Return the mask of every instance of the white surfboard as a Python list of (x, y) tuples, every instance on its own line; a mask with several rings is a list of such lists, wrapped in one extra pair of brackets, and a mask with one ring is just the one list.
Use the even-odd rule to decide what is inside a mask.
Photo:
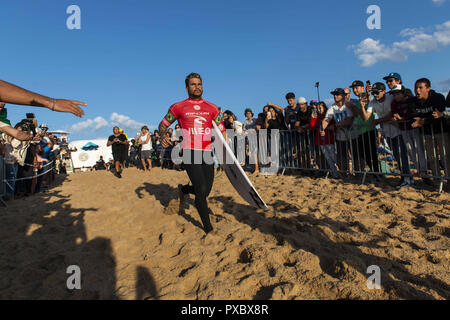
[(225, 139), (214, 121), (213, 122), (213, 134), (215, 139), (213, 144), (220, 163), (223, 164), (223, 168), (231, 184), (243, 199), (256, 208), (264, 209), (268, 209), (267, 205), (260, 196), (245, 173)]

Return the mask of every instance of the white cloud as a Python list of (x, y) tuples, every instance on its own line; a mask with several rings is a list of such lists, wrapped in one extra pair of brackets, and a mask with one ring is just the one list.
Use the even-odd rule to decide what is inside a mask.
[(409, 28), (405, 29), (400, 32), (400, 36), (407, 39), (403, 41), (395, 42), (391, 45), (382, 44), (380, 40), (375, 40), (371, 38), (368, 38), (362, 41), (357, 45), (351, 46), (358, 59), (361, 60), (361, 65), (365, 67), (369, 67), (381, 61), (389, 60), (387, 61), (399, 62), (406, 61), (411, 53), (423, 53), (437, 50), (446, 46), (450, 45), (450, 20), (444, 23), (436, 26), (436, 31), (430, 34), (426, 33), (425, 28), (416, 28), (418, 29)]
[(432, 0), (433, 3), (439, 5), (443, 5), (441, 4), (445, 3), (446, 0)]
[(92, 129), (96, 131), (100, 129), (109, 125), (109, 123), (103, 118), (99, 116), (92, 120), (93, 119), (88, 119), (85, 121), (74, 124), (71, 127), (71, 131), (74, 132), (80, 132), (85, 130)]
[(112, 112), (110, 119), (113, 125), (128, 129), (138, 130), (143, 126), (146, 124), (131, 119), (130, 117), (123, 115), (117, 114), (119, 113), (114, 112), (113, 114)]
[[(105, 120), (104, 118), (99, 116), (94, 119), (89, 119), (72, 125), (70, 130), (73, 132), (92, 131), (97, 131), (102, 128), (107, 127), (119, 126), (120, 128), (128, 130), (135, 130), (139, 131), (144, 124), (144, 123), (139, 122), (132, 119), (130, 117), (113, 112), (110, 117), (110, 121)], [(150, 131), (156, 129), (156, 126), (152, 125), (148, 125)]]

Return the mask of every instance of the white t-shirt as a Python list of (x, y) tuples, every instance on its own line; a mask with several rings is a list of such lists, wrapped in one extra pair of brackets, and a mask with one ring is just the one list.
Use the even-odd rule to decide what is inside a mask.
[[(351, 117), (353, 117), (352, 111), (344, 104), (341, 108), (335, 104), (328, 109), (326, 116), (329, 120), (334, 119), (337, 124), (338, 123), (342, 122)], [(353, 139), (357, 137), (357, 131), (352, 127), (346, 128), (340, 127), (336, 132), (336, 140), (341, 141), (345, 141), (349, 139)]]
[(6, 141), (5, 146), (6, 147), (5, 162), (9, 164), (13, 164), (17, 163), (22, 166), (24, 165), (25, 159), (30, 142), (28, 141), (20, 141), (14, 138), (10, 137), (3, 133), (2, 136), (5, 141)]
[(236, 120), (233, 123), (233, 129), (234, 129), (236, 134), (241, 135), (243, 132), (243, 124), (240, 122)]
[(152, 144), (151, 137), (148, 142), (149, 143), (145, 143), (145, 142), (148, 138), (149, 137), (149, 133), (145, 134), (147, 135), (143, 135), (140, 137), (142, 144), (141, 151), (150, 151), (152, 148)]
[[(374, 112), (377, 114), (378, 118), (382, 118), (388, 115), (391, 111), (391, 105), (394, 99), (392, 95), (386, 94), (384, 102), (380, 102), (375, 99), (370, 102), (367, 111), (370, 112)], [(383, 133), (386, 137), (393, 138), (401, 134), (398, 128), (395, 124), (387, 123), (383, 123), (380, 125)]]

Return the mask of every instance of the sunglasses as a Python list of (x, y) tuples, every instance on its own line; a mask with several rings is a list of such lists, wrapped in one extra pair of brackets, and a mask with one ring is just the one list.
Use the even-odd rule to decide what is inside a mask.
[(381, 91), (373, 90), (372, 93), (374, 95), (378, 95)]
[(394, 82), (394, 79), (389, 79), (385, 82), (389, 83)]

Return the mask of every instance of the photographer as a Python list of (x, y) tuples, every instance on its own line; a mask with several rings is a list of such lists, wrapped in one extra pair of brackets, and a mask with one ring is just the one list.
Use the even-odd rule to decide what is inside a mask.
[[(4, 133), (3, 132), (2, 137), (5, 142), (4, 146), (5, 150), (5, 170), (7, 183), (6, 188), (6, 201), (12, 200), (14, 197), (15, 187), (15, 183), (18, 173), (19, 166), (25, 166), (25, 158), (27, 154), (28, 149), (30, 145), (30, 140), (22, 141)], [(32, 134), (32, 127), (29, 122), (25, 119), (18, 123), (16, 125), (13, 129), (19, 132), (19, 136)], [(32, 139), (35, 141), (37, 139)]]
[(125, 162), (128, 155), (128, 141), (125, 135), (121, 133), (119, 127), (115, 126), (113, 129), (114, 134), (109, 137), (107, 144), (108, 147), (111, 146), (115, 164), (115, 169), (114, 175), (119, 178), (121, 178), (121, 173)]
[[(13, 127), (12, 127), (10, 122), (7, 118), (7, 110), (8, 109), (4, 108), (5, 104), (4, 102), (0, 102), (0, 133), (3, 133), (7, 135), (20, 141), (29, 141), (33, 139), (33, 128), (34, 127), (30, 126), (30, 130), (25, 131), (19, 130)], [(24, 120), (21, 121), (24, 122)]]

